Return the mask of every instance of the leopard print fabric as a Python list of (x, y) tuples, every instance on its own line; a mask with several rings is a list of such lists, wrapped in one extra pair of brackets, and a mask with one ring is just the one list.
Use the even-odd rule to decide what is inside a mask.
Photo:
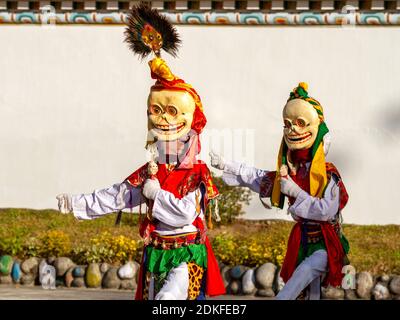
[(144, 282), (143, 289), (142, 299), (145, 300), (149, 300), (149, 286), (150, 282), (151, 274), (148, 270), (146, 273), (145, 271), (145, 278)]
[[(203, 268), (192, 262), (187, 263), (188, 268), (189, 280), (188, 296), (187, 300), (195, 300), (199, 296), (202, 284), (204, 273), (204, 268)], [(163, 274), (157, 275), (155, 273), (154, 278), (154, 296), (158, 293), (162, 287), (166, 278), (167, 274)], [(149, 300), (149, 289), (151, 274), (150, 272), (146, 272), (143, 290), (143, 300)]]
[(202, 283), (202, 281), (204, 273), (204, 268), (203, 268), (192, 262), (188, 262), (190, 263), (187, 263), (189, 275), (188, 301), (189, 300), (195, 300), (199, 296)]

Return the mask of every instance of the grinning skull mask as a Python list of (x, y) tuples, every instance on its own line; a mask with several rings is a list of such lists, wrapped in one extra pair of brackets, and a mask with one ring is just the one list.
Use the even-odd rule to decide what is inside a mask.
[(303, 150), (312, 147), (318, 134), (319, 125), (321, 121), (317, 112), (313, 106), (308, 102), (302, 99), (293, 99), (286, 104), (283, 110), (283, 114), (284, 128), (283, 133), (286, 144), (290, 150)]
[[(192, 137), (201, 133), (207, 121), (203, 112), (203, 108), (200, 97), (192, 86), (174, 75), (169, 68), (165, 61), (159, 58), (155, 58), (149, 62), (152, 77), (158, 81), (151, 88), (148, 100), (147, 112), (148, 116), (148, 125), (147, 148), (157, 142), (157, 149), (161, 147), (165, 150), (157, 150), (171, 154), (179, 154), (186, 153), (189, 147), (188, 142), (193, 141)], [(195, 147), (200, 153), (200, 143), (197, 138)]]
[[(289, 155), (292, 153), (288, 151), (310, 150), (306, 156), (310, 156), (311, 164), (309, 168), (309, 192), (311, 196), (322, 198), (326, 186), (328, 182), (324, 150), (326, 153), (330, 143), (325, 146), (325, 141), (329, 142), (329, 131), (324, 120), (324, 115), (322, 106), (318, 101), (308, 95), (308, 84), (301, 81), (295, 89), (291, 92), (283, 111), (283, 118), (284, 124), (283, 137), (278, 155), (277, 164), (277, 172), (279, 172), (287, 166), (291, 168), (292, 174), (297, 165), (290, 162)], [(271, 194), (271, 202), (273, 206), (283, 209), (285, 196), (281, 191), (281, 174), (276, 174)], [(302, 154), (302, 152), (293, 152), (293, 154)]]
[(196, 104), (192, 96), (187, 91), (167, 90), (151, 90), (148, 99), (148, 126), (149, 134), (159, 141), (175, 141), (187, 135), (191, 129)]

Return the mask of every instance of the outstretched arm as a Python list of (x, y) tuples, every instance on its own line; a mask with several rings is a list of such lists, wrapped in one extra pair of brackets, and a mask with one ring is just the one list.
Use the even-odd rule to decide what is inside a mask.
[(93, 193), (72, 195), (60, 195), (56, 198), (59, 200), (59, 207), (61, 212), (65, 213), (72, 212), (77, 219), (84, 220), (88, 220), (92, 219), (121, 210), (135, 207), (143, 201), (140, 190), (141, 189), (132, 187), (129, 183), (125, 182), (121, 183), (117, 183), (108, 188), (95, 190)]
[(267, 171), (248, 166), (242, 163), (224, 160), (223, 157), (210, 151), (211, 165), (215, 168), (223, 170), (223, 174), (222, 178), (225, 183), (231, 186), (242, 186), (250, 188), (253, 191), (259, 193), (260, 191), (260, 185), (262, 178), (266, 175)]
[(242, 186), (250, 188), (253, 191), (259, 193), (260, 191), (260, 185), (262, 178), (266, 175), (267, 171), (253, 167), (248, 166), (242, 163), (232, 162), (226, 162), (222, 178), (225, 183), (231, 186)]

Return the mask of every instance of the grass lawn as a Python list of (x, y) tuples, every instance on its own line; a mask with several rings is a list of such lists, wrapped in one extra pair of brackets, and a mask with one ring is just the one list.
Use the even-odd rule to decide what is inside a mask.
[[(35, 253), (29, 252), (29, 243), (37, 242), (46, 237), (52, 231), (60, 232), (68, 241), (70, 247), (75, 248), (91, 244), (91, 240), (106, 232), (112, 237), (122, 236), (134, 240), (140, 240), (137, 223), (139, 215), (124, 213), (120, 227), (115, 225), (116, 213), (101, 218), (89, 221), (78, 221), (71, 215), (63, 215), (53, 210), (0, 209), (1, 220), (0, 229), (0, 254), (9, 254), (23, 258)], [(370, 271), (376, 274), (388, 273), (400, 274), (400, 225), (387, 225), (383, 226), (373, 225), (366, 226), (358, 225), (344, 225), (343, 230), (350, 243), (350, 252), (349, 257), (352, 265), (359, 271)], [(219, 226), (208, 232), (211, 239), (221, 236), (230, 236), (243, 240), (256, 238), (258, 239), (269, 238), (268, 246), (271, 246), (271, 240), (287, 241), (293, 223), (279, 220), (252, 221), (247, 220), (241, 220), (229, 225)], [(57, 246), (59, 242), (55, 241)]]

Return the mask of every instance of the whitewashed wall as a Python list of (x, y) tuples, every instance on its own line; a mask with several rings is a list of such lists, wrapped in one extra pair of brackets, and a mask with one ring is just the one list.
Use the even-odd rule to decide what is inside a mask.
[[(211, 136), (223, 128), (228, 137), (234, 129), (243, 129), (249, 136), (248, 153), (241, 158), (259, 167), (274, 169), (282, 130), (281, 111), (291, 89), (300, 81), (309, 81), (311, 94), (325, 106), (326, 120), (334, 138), (329, 159), (339, 167), (350, 195), (350, 201), (343, 214), (347, 223), (368, 224), (400, 223), (400, 213), (398, 209), (400, 170), (400, 41), (400, 29), (372, 27), (347, 29), (328, 27), (178, 27), (184, 43), (179, 59), (165, 56), (174, 72), (194, 85), (202, 97), (209, 122), (207, 128)], [(144, 144), (146, 132), (146, 98), (151, 81), (147, 64), (132, 56), (123, 42), (123, 27), (68, 26), (51, 29), (35, 26), (1, 26), (0, 31), (0, 207), (56, 208), (55, 195), (61, 192), (87, 192), (122, 180), (145, 161)], [(288, 218), (285, 212), (264, 210), (255, 197), (247, 212), (248, 218)], [(225, 141), (225, 156), (230, 159), (235, 152)], [(204, 150), (210, 148), (205, 135)]]

